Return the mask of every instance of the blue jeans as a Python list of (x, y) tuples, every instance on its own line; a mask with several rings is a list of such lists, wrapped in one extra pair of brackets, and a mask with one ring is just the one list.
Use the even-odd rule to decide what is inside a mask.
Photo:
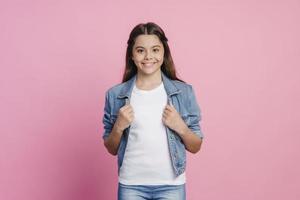
[(179, 185), (126, 185), (119, 182), (118, 189), (118, 200), (171, 200), (185, 200), (186, 198), (186, 191), (185, 184)]

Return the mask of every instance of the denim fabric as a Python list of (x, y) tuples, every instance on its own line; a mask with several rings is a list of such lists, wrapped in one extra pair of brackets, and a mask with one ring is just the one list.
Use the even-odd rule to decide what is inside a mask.
[[(197, 102), (194, 91), (191, 85), (175, 80), (169, 79), (162, 71), (162, 79), (168, 98), (168, 104), (172, 104), (190, 129), (195, 134), (200, 138), (204, 138), (201, 128), (199, 123), (201, 119), (200, 108)], [(104, 132), (102, 138), (106, 139), (109, 135), (117, 118), (119, 109), (129, 102), (130, 102), (131, 93), (136, 80), (136, 75), (129, 80), (114, 86), (108, 89), (105, 94), (105, 100), (104, 113), (102, 121), (104, 125)], [(174, 172), (177, 176), (183, 173), (186, 167), (186, 151), (185, 146), (182, 140), (175, 131), (167, 127), (166, 131), (171, 158), (171, 161), (173, 166)], [(123, 161), (124, 155), (126, 148), (130, 126), (124, 130), (120, 143), (118, 151), (118, 175)]]
[(159, 186), (153, 185), (126, 185), (119, 183), (118, 188), (118, 200), (185, 200), (186, 198), (186, 186), (185, 184), (179, 185), (157, 185)]

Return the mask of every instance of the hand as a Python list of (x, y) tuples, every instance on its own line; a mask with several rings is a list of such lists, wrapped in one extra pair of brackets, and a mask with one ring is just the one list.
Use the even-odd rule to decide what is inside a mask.
[(117, 126), (117, 129), (121, 131), (122, 131), (128, 127), (132, 122), (134, 118), (134, 114), (132, 106), (130, 104), (126, 104), (126, 105), (120, 108), (118, 114), (118, 116), (115, 123), (115, 126)]
[(187, 126), (181, 117), (179, 113), (178, 113), (173, 105), (169, 105), (167, 104), (163, 112), (163, 115), (162, 120), (164, 124), (173, 130), (177, 133), (179, 134), (183, 134), (184, 133)]

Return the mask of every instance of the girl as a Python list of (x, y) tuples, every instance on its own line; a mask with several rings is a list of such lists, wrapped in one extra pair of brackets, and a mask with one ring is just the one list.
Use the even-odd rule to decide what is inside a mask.
[(199, 152), (202, 143), (203, 135), (199, 123), (201, 118), (200, 111), (192, 86), (177, 78), (175, 69), (166, 37), (163, 30), (155, 23), (150, 22), (145, 24), (141, 23), (134, 27), (127, 42), (126, 65), (122, 83), (114, 86), (106, 91), (103, 121), (105, 131), (103, 135), (104, 144), (110, 154), (118, 156), (118, 200), (125, 200), (161, 199), (172, 200), (184, 200), (186, 196), (186, 190), (185, 186), (186, 150), (192, 153)]

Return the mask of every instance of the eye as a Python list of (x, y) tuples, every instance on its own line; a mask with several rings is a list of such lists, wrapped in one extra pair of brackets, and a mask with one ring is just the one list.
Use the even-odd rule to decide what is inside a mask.
[(138, 49), (137, 52), (140, 53), (144, 51), (142, 49)]
[(155, 51), (153, 52), (159, 52), (159, 49), (157, 48), (153, 50)]

